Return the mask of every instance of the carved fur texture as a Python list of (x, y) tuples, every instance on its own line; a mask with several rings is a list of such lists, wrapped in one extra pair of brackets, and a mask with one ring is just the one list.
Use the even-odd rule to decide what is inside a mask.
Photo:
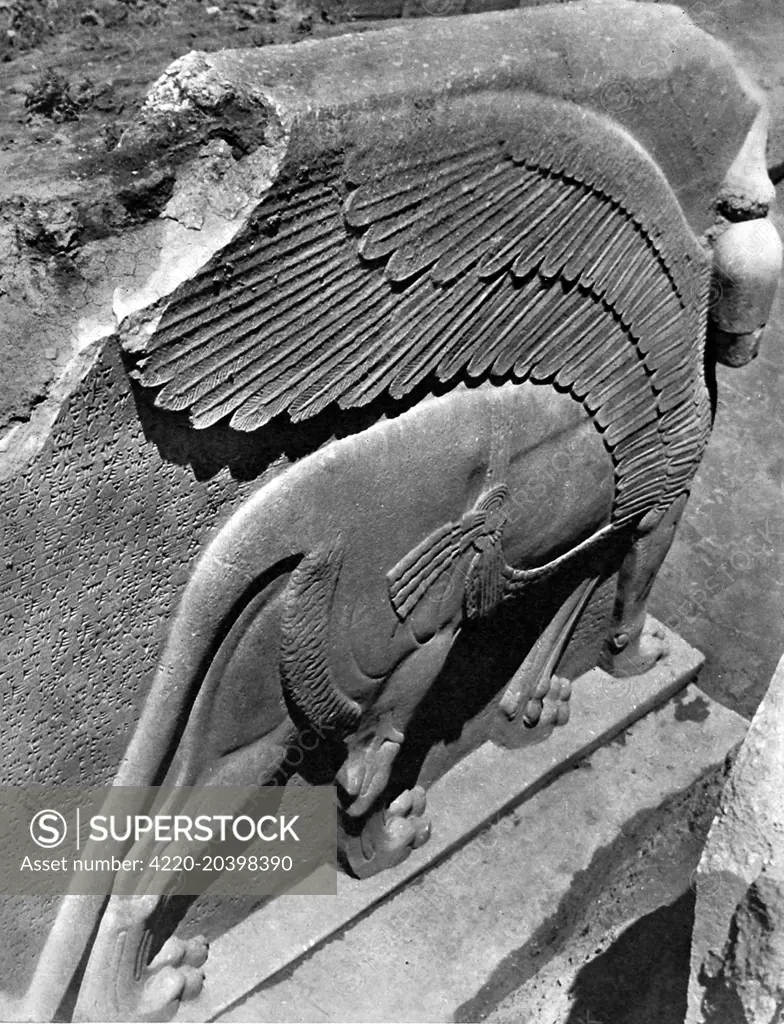
[(282, 624), (281, 663), (281, 680), (284, 691), (309, 721), (326, 731), (348, 732), (358, 724), (361, 713), (359, 705), (347, 697), (334, 683), (329, 663), (329, 638), (330, 611), (340, 572), (342, 552), (339, 546), (329, 551), (317, 551), (305, 556), (293, 573), (286, 591)]

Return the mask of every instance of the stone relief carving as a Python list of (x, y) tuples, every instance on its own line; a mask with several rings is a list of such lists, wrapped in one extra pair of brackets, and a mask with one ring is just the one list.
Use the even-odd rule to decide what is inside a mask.
[[(359, 433), (339, 437), (279, 473), (241, 505), (207, 545), (185, 590), (117, 783), (281, 783), (293, 775), (286, 753), (306, 726), (322, 738), (312, 772), (339, 785), (342, 855), (348, 869), (362, 878), (399, 862), (427, 840), (426, 796), (416, 772), (405, 786), (395, 776), (412, 722), (440, 678), (458, 637), (474, 635), (506, 605), (525, 622), (548, 587), (555, 594), (537, 637), (494, 695), (492, 711), (528, 742), (569, 721), (572, 679), (560, 666), (577, 625), (600, 588), (618, 578), (600, 661), (614, 675), (643, 673), (662, 653), (662, 638), (644, 632), (646, 598), (672, 540), (711, 430), (714, 361), (737, 365), (754, 356), (780, 268), (780, 242), (765, 214), (770, 197), (764, 167), (764, 113), (747, 97), (736, 105), (734, 157), (717, 169), (717, 183), (732, 180), (724, 218), (709, 224), (694, 200), (681, 201), (658, 161), (670, 125), (613, 119), (593, 101), (502, 74), (494, 83), (435, 89), (423, 78), (415, 117), (393, 83), (333, 107), (292, 103), (287, 115), (297, 124), (274, 180), (243, 231), (172, 296), (143, 335), (127, 332), (133, 374), (163, 410), (187, 411), (196, 430), (227, 419), (236, 431), (254, 431), (283, 415), (288, 423), (386, 400), (385, 415)], [(204, 943), (170, 940), (150, 966), (138, 967), (162, 905), (143, 895), (99, 908), (87, 900), (67, 899), (48, 946), (56, 964), (47, 992), (67, 981), (99, 920), (76, 1009), (83, 1016), (164, 1018), (201, 988)], [(574, 15), (560, 9), (494, 18), (491, 31), (522, 33), (543, 18), (567, 50), (574, 44)], [(562, 454), (569, 470), (548, 483), (537, 503), (520, 500), (547, 460)], [(369, 54), (394, 64), (381, 42), (344, 43), (340, 75)], [(435, 63), (443, 46), (470, 48), (474, 22), (428, 41)], [(305, 78), (342, 41), (307, 50)], [(712, 280), (721, 290), (707, 325)], [(64, 934), (79, 936), (66, 955)]]

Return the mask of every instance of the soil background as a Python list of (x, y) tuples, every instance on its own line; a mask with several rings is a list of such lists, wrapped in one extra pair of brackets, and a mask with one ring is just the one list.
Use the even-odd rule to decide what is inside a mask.
[[(109, 241), (156, 214), (168, 197), (142, 168), (121, 188), (102, 171), (124, 131), (134, 124), (150, 85), (173, 60), (191, 51), (265, 46), (382, 27), (391, 19), (419, 15), (448, 16), (472, 9), (518, 6), (501, 0), (145, 0), (0, 0), (0, 452), (4, 430), (26, 420), (47, 396), (70, 353), (52, 309), (58, 280), (66, 280), (97, 240)], [(676, 542), (652, 593), (651, 611), (707, 655), (700, 685), (714, 698), (749, 718), (762, 697), (781, 653), (784, 618), (784, 412), (784, 302), (780, 294), (760, 359), (738, 372), (720, 368), (718, 413), (715, 430)], [(768, 162), (774, 180), (784, 178), (784, 11), (781, 0), (687, 0), (681, 5), (701, 27), (727, 41), (769, 96), (772, 116)], [(644, 950), (621, 945), (597, 976), (597, 996), (584, 1002), (603, 1019), (632, 1020), (618, 1015), (619, 976), (633, 977), (642, 957), (650, 960), (651, 991), (673, 977), (685, 986), (692, 904), (657, 917), (655, 932), (645, 931)], [(683, 1019), (660, 1005), (647, 1016), (638, 1011), (634, 1024)], [(775, 221), (784, 235), (784, 220), (777, 212)]]

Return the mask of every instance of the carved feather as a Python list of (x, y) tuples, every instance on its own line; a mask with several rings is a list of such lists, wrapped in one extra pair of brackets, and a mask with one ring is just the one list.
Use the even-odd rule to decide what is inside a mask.
[[(172, 410), (189, 409), (194, 426), (206, 427), (227, 416), (237, 429), (254, 430), (285, 411), (294, 421), (313, 416), (334, 402), (344, 409), (370, 402), (385, 392), (398, 400), (432, 375), (445, 382), (462, 374), (553, 381), (585, 403), (613, 454), (620, 479), (629, 437), (642, 436), (657, 449), (659, 469), (667, 467), (669, 445), (690, 422), (708, 414), (691, 402), (689, 386), (700, 374), (702, 299), (707, 280), (706, 261), (662, 175), (640, 147), (612, 125), (585, 111), (534, 99), (524, 106), (495, 98), (493, 128), (479, 126), (456, 107), (439, 129), (398, 142), (328, 155), (317, 177), (285, 166), (255, 213), (253, 225), (176, 295), (163, 316), (138, 373), (143, 384), (160, 388), (156, 403)], [(689, 444), (702, 444), (701, 427)]]

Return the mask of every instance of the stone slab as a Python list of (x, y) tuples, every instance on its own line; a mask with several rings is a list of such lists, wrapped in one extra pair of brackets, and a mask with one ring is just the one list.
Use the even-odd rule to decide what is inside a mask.
[[(706, 771), (719, 764), (745, 734), (745, 720), (707, 699), (691, 685), (680, 702), (672, 702), (632, 725), (621, 742), (606, 745), (505, 817), (498, 817), (489, 828), (417, 884), (409, 886), (297, 966), (221, 1016), (220, 1021), (384, 1021), (473, 1021), (485, 1018), (495, 998), (531, 957), (546, 961), (540, 949), (568, 937), (572, 903), (578, 907), (603, 900), (602, 885), (619, 844), (640, 822), (699, 781)], [(248, 942), (269, 949), (272, 936), (260, 920), (255, 936), (247, 935)], [(516, 1008), (515, 1024), (541, 1021), (524, 1005)]]
[(775, 1024), (784, 1010), (784, 662), (782, 658), (753, 720), (731, 772), (695, 875), (696, 901), (686, 1024), (716, 1024), (729, 1019), (738, 1024)]
[[(667, 796), (660, 806), (642, 811), (620, 829), (618, 837), (594, 858), (583, 882), (563, 901), (556, 919), (548, 921), (548, 941), (513, 958), (461, 1010), (460, 1021), (481, 1019), (491, 1024), (560, 1024), (583, 1021), (630, 1024), (681, 1024), (686, 1000), (698, 863), (729, 771), (729, 757), (709, 769), (685, 790)], [(699, 721), (717, 711), (712, 701), (691, 687), (676, 698), (675, 715), (693, 715)], [(745, 728), (745, 720), (739, 723), (739, 733)], [(735, 731), (730, 720), (730, 738)]]
[[(400, 866), (363, 882), (340, 876), (337, 897), (282, 897), (262, 908), (215, 941), (211, 947), (206, 986), (198, 1000), (188, 1003), (182, 1019), (207, 1021), (228, 1010), (244, 996), (294, 964), (460, 848), (484, 829), (535, 795), (555, 779), (696, 678), (704, 657), (665, 627), (670, 653), (645, 675), (618, 681), (596, 668), (574, 682), (573, 718), (568, 726), (558, 730), (541, 746), (508, 751), (487, 743), (468, 756), (428, 790), (428, 804), (434, 827), (431, 840)], [(658, 627), (657, 621), (649, 617), (647, 629)]]

